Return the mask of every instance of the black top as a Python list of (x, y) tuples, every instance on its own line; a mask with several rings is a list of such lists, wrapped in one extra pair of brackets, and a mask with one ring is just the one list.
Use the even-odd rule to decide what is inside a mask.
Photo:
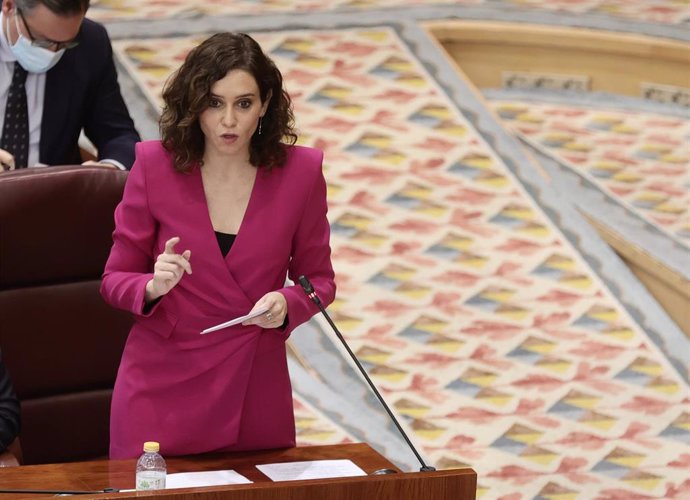
[(216, 231), (215, 230), (215, 234), (223, 257), (227, 256), (227, 255), (231, 248), (236, 238), (236, 234), (229, 234)]

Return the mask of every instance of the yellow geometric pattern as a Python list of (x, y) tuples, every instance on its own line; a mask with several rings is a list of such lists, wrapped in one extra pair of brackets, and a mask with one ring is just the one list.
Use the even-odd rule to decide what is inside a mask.
[(647, 113), (633, 113), (621, 111), (598, 111), (576, 106), (508, 101), (493, 101), (492, 106), (511, 129), (527, 139), (536, 147), (554, 155), (562, 162), (591, 181), (629, 210), (673, 237), (690, 248), (690, 144), (687, 139), (690, 135), (690, 120)]
[[(220, 0), (208, 0), (202, 3), (185, 0), (167, 0), (163, 2), (141, 2), (141, 0), (92, 0), (89, 15), (95, 19), (102, 21), (129, 19), (184, 19), (202, 16), (245, 15), (255, 15), (285, 12), (327, 12), (339, 9), (378, 9), (423, 6), (422, 0), (235, 0), (231, 2)], [(690, 8), (685, 0), (591, 0), (428, 0), (432, 4), (444, 6), (474, 6), (500, 3), (499, 7), (522, 7), (528, 10), (538, 10), (558, 11), (567, 14), (583, 14), (604, 15), (660, 24), (681, 24), (690, 20)], [(407, 62), (401, 59), (400, 66), (404, 66)]]
[[(682, 438), (682, 413), (690, 413), (688, 388), (646, 334), (468, 120), (447, 97), (392, 29), (371, 27), (363, 30), (294, 31), (253, 34), (281, 69), (294, 102), (302, 143), (324, 149), (334, 263), (339, 292), (330, 314), (394, 410), (407, 422), (416, 443), (434, 465), (470, 464), (479, 472), (479, 495), (566, 498), (595, 498), (610, 490), (662, 496), (666, 487), (680, 488), (683, 480), (673, 463), (682, 463), (690, 447)], [(200, 37), (115, 42), (115, 51), (156, 106), (164, 79)], [(643, 457), (620, 464), (610, 451), (617, 448)], [(645, 412), (654, 412), (655, 427), (647, 426)], [(156, 62), (141, 55), (157, 53)], [(646, 449), (636, 441), (654, 444)]]

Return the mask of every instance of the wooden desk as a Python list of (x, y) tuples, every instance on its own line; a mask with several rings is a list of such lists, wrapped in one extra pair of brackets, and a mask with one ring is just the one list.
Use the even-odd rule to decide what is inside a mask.
[[(177, 500), (196, 499), (269, 500), (279, 499), (350, 500), (474, 500), (476, 496), (476, 473), (471, 469), (463, 469), (428, 472), (402, 473), (343, 478), (280, 482), (272, 482), (254, 466), (258, 464), (326, 459), (350, 459), (368, 474), (383, 468), (398, 469), (366, 444), (349, 444), (343, 445), (293, 448), (292, 449), (167, 458), (168, 473), (232, 469), (254, 482), (249, 484), (166, 490), (151, 492), (129, 492), (83, 495), (74, 498), (104, 498), (123, 499), (147, 496)], [(135, 460), (111, 461), (97, 461), (0, 468), (0, 489), (102, 490), (106, 488), (129, 489), (134, 488)], [(36, 494), (2, 494), (0, 499), (36, 498)]]

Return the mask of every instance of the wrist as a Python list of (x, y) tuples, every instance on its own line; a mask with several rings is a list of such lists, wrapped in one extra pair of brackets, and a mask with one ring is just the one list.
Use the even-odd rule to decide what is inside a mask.
[(162, 294), (156, 292), (154, 285), (153, 278), (146, 283), (145, 290), (145, 294), (144, 299), (145, 303), (149, 303), (154, 301), (158, 299)]

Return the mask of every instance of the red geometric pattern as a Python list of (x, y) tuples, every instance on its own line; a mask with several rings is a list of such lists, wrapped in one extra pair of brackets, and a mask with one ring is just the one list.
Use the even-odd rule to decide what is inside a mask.
[[(480, 498), (638, 498), (690, 496), (689, 389), (659, 350), (484, 139), (460, 113), (392, 29), (368, 29), (258, 33), (254, 35), (281, 68), (294, 101), (302, 143), (325, 150), (334, 264), (337, 272), (338, 298), (328, 310), (389, 402), (411, 431), (412, 438), (437, 468), (469, 464), (479, 472)], [(123, 41), (114, 45), (121, 60), (157, 106), (162, 82), (199, 38)]]
[(560, 161), (587, 178), (630, 210), (690, 248), (690, 133), (690, 120), (647, 113), (635, 113), (613, 110), (597, 110), (567, 105), (496, 101), (491, 103), (499, 115), (512, 130), (521, 135), (537, 148), (557, 157)]
[(147, 19), (190, 18), (200, 16), (218, 16), (238, 14), (247, 15), (256, 15), (280, 12), (327, 12), (339, 9), (375, 9), (396, 7), (400, 8), (430, 5), (446, 5), (471, 6), (484, 5), (500, 7), (521, 7), (536, 11), (543, 10), (574, 14), (606, 15), (650, 23), (679, 25), (690, 21), (690, 6), (686, 0), (428, 0), (267, 0), (207, 0), (201, 3), (191, 0), (170, 0), (143, 2), (139, 0), (96, 0), (91, 2), (89, 16), (100, 21), (131, 19)]

